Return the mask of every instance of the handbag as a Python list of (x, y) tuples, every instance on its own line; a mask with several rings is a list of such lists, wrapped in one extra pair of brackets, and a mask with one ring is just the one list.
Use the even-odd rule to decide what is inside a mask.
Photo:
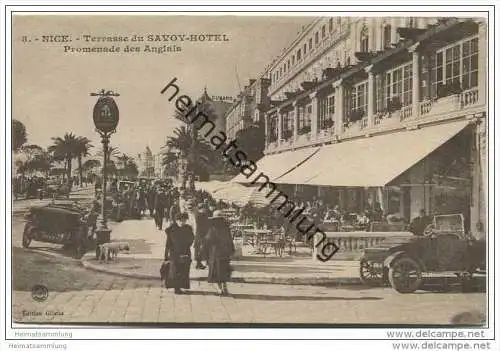
[(165, 287), (167, 284), (167, 280), (170, 268), (170, 261), (164, 261), (161, 266), (160, 269), (160, 277), (161, 281), (165, 283)]

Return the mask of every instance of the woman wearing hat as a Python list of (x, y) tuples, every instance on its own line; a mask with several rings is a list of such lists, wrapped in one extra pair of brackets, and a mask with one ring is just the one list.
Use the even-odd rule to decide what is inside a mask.
[(194, 240), (194, 236), (192, 228), (186, 222), (188, 218), (187, 213), (180, 213), (176, 215), (175, 220), (165, 231), (167, 235), (165, 255), (165, 260), (170, 263), (168, 268), (166, 286), (168, 288), (174, 288), (176, 294), (180, 294), (185, 293), (180, 289), (189, 289), (190, 287), (189, 275), (191, 262), (191, 250), (190, 248)]
[(208, 282), (218, 284), (219, 292), (222, 295), (228, 295), (227, 285), (226, 284), (230, 279), (231, 274), (230, 259), (234, 251), (234, 245), (228, 224), (222, 215), (222, 212), (217, 210), (213, 214), (209, 219), (210, 228), (206, 237), (206, 242), (208, 253), (208, 263), (209, 269), (208, 278)]

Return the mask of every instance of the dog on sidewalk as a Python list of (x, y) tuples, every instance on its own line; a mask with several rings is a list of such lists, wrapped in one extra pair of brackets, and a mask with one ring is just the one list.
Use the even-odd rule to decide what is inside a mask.
[(108, 243), (104, 243), (99, 246), (100, 252), (99, 262), (108, 262), (111, 258), (115, 262), (117, 261), (117, 257), (120, 252), (130, 252), (130, 245), (126, 242), (112, 242)]

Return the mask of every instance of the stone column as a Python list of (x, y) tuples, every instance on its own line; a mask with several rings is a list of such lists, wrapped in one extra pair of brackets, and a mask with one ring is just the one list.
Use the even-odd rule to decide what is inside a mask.
[(478, 101), (481, 104), (485, 104), (487, 100), (488, 92), (487, 81), (488, 67), (488, 63), (487, 59), (488, 55), (487, 38), (487, 33), (486, 24), (483, 19), (478, 24), (478, 88), (479, 92)]
[(375, 106), (375, 100), (376, 102), (375, 95), (375, 82), (373, 70), (373, 65), (371, 65), (367, 67), (366, 66), (365, 70), (368, 74), (368, 86), (367, 119), (367, 128), (371, 128), (374, 126)]
[(420, 110), (419, 111), (420, 101), (420, 70), (421, 72), (420, 65), (420, 54), (418, 50), (419, 43), (416, 43), (409, 48), (409, 50), (412, 54), (412, 75), (413, 73), (412, 80), (412, 118), (418, 118)]
[(311, 140), (315, 140), (317, 138), (318, 130), (318, 103), (317, 92), (312, 92), (309, 96), (311, 100), (311, 104), (312, 108), (311, 113)]
[(397, 33), (397, 28), (399, 25), (399, 18), (392, 17), (391, 20), (391, 43), (396, 43), (398, 42)]
[(374, 50), (376, 51), (383, 50), (383, 26), (383, 22), (382, 18), (377, 17), (375, 20), (375, 28), (374, 33), (375, 31), (375, 36), (374, 40), (375, 46)]
[(336, 105), (335, 114), (334, 121), (335, 119), (335, 134), (340, 136), (343, 132), (343, 127), (344, 105), (344, 88), (342, 84), (342, 79), (333, 84), (335, 91), (335, 101)]
[(298, 124), (299, 106), (298, 101), (294, 101), (293, 104), (294, 113), (293, 130), (293, 139), (291, 139), (295, 142), (297, 140), (298, 136)]
[(283, 118), (281, 109), (280, 111), (279, 109), (277, 112), (277, 126), (278, 130), (277, 141), (277, 145), (279, 146), (281, 145), (282, 133), (282, 118)]
[(375, 51), (377, 50), (379, 29), (379, 18), (375, 17), (376, 18), (372, 18), (368, 19), (369, 33), (369, 51)]

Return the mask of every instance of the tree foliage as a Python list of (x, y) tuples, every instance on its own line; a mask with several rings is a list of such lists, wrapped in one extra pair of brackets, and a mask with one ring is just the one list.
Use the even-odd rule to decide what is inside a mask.
[(12, 122), (12, 144), (11, 142), (12, 151), (16, 151), (20, 149), (27, 141), (27, 134), (26, 129), (23, 123), (17, 120), (13, 119)]
[(260, 123), (248, 127), (237, 132), (235, 138), (237, 141), (238, 149), (242, 151), (247, 155), (247, 159), (255, 162), (262, 158), (265, 146), (265, 138), (264, 125)]

